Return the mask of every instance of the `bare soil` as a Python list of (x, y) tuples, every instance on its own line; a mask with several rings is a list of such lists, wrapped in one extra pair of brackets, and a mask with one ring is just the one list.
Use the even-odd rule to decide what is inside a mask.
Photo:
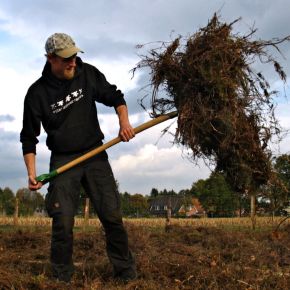
[(284, 289), (290, 289), (290, 225), (282, 226), (277, 233), (267, 229), (256, 231), (247, 230), (239, 231), (206, 227), (180, 226), (175, 225), (166, 229), (146, 226), (134, 225), (127, 222), (126, 226), (129, 234), (130, 246), (136, 256), (139, 278), (125, 285), (114, 281), (112, 277), (112, 269), (105, 252), (104, 234), (99, 228), (86, 231), (76, 230), (75, 234), (74, 257), (76, 268), (75, 274), (70, 285), (54, 281), (52, 277), (49, 262), (50, 228), (29, 228), (23, 227), (8, 229), (3, 226), (0, 227), (0, 289), (110, 289), (220, 289)]

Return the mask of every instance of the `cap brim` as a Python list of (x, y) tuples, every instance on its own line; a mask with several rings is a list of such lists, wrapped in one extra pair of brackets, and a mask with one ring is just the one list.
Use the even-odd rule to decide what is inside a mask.
[(79, 49), (79, 48), (74, 46), (74, 47), (69, 48), (61, 50), (55, 52), (55, 54), (63, 58), (68, 58), (79, 52), (83, 52), (82, 53), (84, 52)]

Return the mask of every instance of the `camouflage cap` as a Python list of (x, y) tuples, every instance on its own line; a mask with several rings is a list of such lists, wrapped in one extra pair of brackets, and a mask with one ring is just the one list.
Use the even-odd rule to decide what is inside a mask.
[(64, 33), (55, 33), (49, 37), (46, 42), (45, 47), (47, 54), (51, 54), (53, 53), (59, 56), (64, 58), (68, 58), (77, 53), (78, 52), (83, 52), (80, 48), (76, 47), (75, 43), (72, 38), (68, 35)]

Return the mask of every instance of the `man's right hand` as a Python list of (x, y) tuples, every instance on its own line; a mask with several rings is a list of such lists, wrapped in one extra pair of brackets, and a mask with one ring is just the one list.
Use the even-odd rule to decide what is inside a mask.
[(43, 184), (41, 182), (37, 182), (36, 179), (35, 159), (35, 153), (28, 153), (24, 155), (24, 160), (27, 168), (28, 178), (28, 188), (33, 191), (35, 191), (41, 188)]
[(43, 184), (41, 182), (37, 182), (35, 178), (36, 177), (30, 176), (28, 178), (28, 188), (33, 191), (35, 191), (41, 188)]

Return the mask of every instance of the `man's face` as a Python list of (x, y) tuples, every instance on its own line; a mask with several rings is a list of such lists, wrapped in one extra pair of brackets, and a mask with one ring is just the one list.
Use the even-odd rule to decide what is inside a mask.
[(70, 80), (74, 77), (76, 65), (76, 54), (68, 58), (63, 58), (59, 56), (55, 55), (48, 55), (47, 58), (51, 65), (51, 68), (52, 72), (57, 78), (62, 79)]

